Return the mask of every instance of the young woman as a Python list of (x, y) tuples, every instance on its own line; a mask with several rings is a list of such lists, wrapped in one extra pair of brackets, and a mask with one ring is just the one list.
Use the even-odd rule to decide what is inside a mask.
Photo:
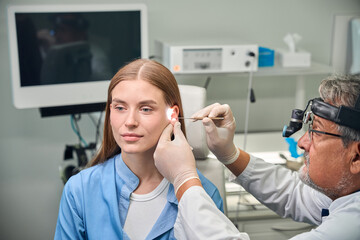
[[(160, 136), (165, 127), (170, 123), (167, 113), (168, 108), (174, 108), (173, 119), (183, 115), (180, 93), (175, 78), (167, 68), (152, 60), (140, 59), (132, 62), (120, 69), (112, 79), (109, 86), (105, 117), (103, 142), (100, 151), (90, 164), (91, 167), (84, 170), (69, 179), (64, 188), (61, 200), (56, 230), (55, 239), (174, 239), (173, 227), (176, 219), (178, 203), (173, 186), (160, 174), (154, 164), (153, 154)], [(223, 203), (217, 188), (198, 171), (202, 185), (219, 209), (223, 211)], [(182, 130), (185, 134), (184, 123), (181, 119)]]

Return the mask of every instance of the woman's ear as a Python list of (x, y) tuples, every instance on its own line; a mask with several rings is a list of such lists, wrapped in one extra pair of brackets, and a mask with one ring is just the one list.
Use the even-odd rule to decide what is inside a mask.
[(171, 109), (173, 110), (171, 115), (171, 119), (169, 120), (176, 119), (178, 122), (179, 111), (179, 107), (176, 105), (174, 105)]

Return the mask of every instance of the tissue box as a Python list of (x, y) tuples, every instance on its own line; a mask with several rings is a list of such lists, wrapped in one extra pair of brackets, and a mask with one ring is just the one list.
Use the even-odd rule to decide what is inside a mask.
[(258, 67), (273, 67), (274, 65), (274, 55), (275, 57), (274, 51), (275, 50), (263, 47), (259, 47), (258, 50), (258, 56), (259, 54), (258, 63)]
[(279, 63), (280, 63), (282, 67), (310, 67), (311, 65), (311, 55), (309, 52), (303, 51), (291, 52), (284, 50), (280, 49), (278, 50), (279, 58)]

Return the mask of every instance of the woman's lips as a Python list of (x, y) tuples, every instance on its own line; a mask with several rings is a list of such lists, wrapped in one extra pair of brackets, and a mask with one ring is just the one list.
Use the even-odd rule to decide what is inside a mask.
[(125, 141), (134, 142), (134, 141), (138, 141), (142, 136), (143, 135), (140, 135), (132, 133), (126, 133), (121, 135)]

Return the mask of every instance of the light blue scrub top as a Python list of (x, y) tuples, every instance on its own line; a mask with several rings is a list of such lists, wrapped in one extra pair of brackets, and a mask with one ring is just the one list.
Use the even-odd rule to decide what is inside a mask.
[[(124, 225), (129, 206), (131, 193), (136, 189), (139, 183), (139, 179), (126, 165), (119, 154), (103, 163), (84, 170), (69, 179), (64, 188), (61, 199), (55, 235), (54, 239), (130, 239), (123, 230)], [(175, 239), (173, 228), (177, 216), (178, 208), (178, 202), (175, 195), (173, 185), (170, 184), (167, 196), (167, 202), (159, 218), (148, 235), (146, 239)], [(206, 192), (211, 197), (218, 208), (223, 212), (223, 202), (218, 190), (215, 186), (198, 171), (199, 177)]]

